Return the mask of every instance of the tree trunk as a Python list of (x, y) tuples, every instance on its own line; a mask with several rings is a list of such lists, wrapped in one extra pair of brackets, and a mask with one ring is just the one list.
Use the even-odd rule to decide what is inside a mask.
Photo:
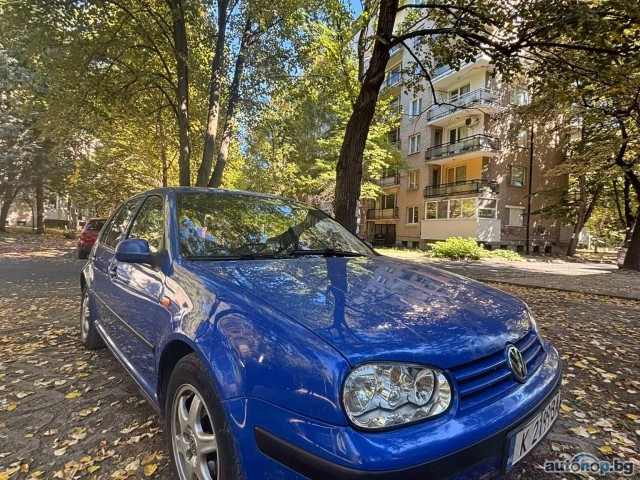
[(631, 239), (631, 234), (634, 227), (635, 217), (632, 210), (631, 195), (631, 183), (629, 177), (625, 174), (623, 196), (624, 208), (625, 230), (625, 243)]
[(196, 186), (203, 187), (207, 186), (210, 178), (216, 144), (216, 137), (219, 119), (220, 100), (222, 87), (222, 80), (224, 65), (224, 53), (227, 24), (227, 14), (228, 0), (218, 0), (218, 28), (215, 53), (211, 69), (211, 77), (209, 91), (209, 100), (206, 129), (204, 143), (203, 159), (198, 171)]
[(623, 267), (626, 269), (640, 271), (640, 211), (636, 218), (635, 223), (631, 237), (629, 247), (628, 247)]
[[(584, 175), (579, 175), (578, 179), (580, 191), (580, 203), (578, 211), (576, 224), (567, 250), (567, 256), (573, 257), (575, 255), (579, 239), (579, 235), (585, 224), (587, 223), (591, 216), (597, 203), (604, 186), (603, 184), (599, 185), (593, 195), (589, 203), (587, 199), (586, 184), (586, 179)], [(596, 252), (597, 250), (597, 243), (596, 245)]]
[(156, 135), (159, 147), (162, 164), (162, 187), (168, 187), (168, 166), (167, 149), (166, 138), (163, 121), (162, 120), (162, 109), (160, 109), (158, 113), (156, 124)]
[(375, 111), (378, 95), (385, 78), (385, 69), (390, 57), (389, 50), (399, 0), (381, 0), (380, 9), (373, 51), (369, 67), (366, 73), (357, 99), (354, 105), (352, 114), (347, 124), (337, 166), (336, 184), (334, 206), (336, 219), (352, 232), (356, 232), (357, 224), (356, 215), (361, 188), (363, 155), (369, 130)]
[(42, 178), (38, 178), (35, 185), (36, 199), (36, 215), (37, 219), (36, 234), (45, 234), (44, 218), (45, 214), (44, 209), (44, 182)]
[(190, 186), (190, 143), (189, 132), (190, 128), (189, 111), (189, 78), (188, 55), (188, 41), (182, 0), (167, 0), (172, 11), (173, 35), (176, 59), (177, 87), (176, 91), (177, 111), (176, 111), (179, 129), (179, 184), (182, 186)]
[(231, 141), (235, 132), (236, 116), (236, 106), (240, 96), (240, 84), (244, 69), (246, 53), (251, 33), (251, 21), (247, 19), (241, 41), (238, 54), (235, 65), (232, 83), (229, 92), (229, 96), (225, 121), (220, 147), (214, 170), (208, 182), (208, 186), (216, 188), (220, 187), (229, 152)]
[(19, 189), (9, 184), (3, 187), (4, 192), (2, 199), (2, 204), (0, 210), (0, 232), (6, 233), (6, 224), (9, 212), (11, 205), (17, 194)]

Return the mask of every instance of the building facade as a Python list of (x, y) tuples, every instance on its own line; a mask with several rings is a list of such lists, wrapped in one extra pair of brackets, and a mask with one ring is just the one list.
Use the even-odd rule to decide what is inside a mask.
[(392, 51), (380, 100), (390, 102), (392, 107), (402, 113), (401, 126), (389, 135), (406, 157), (406, 163), (401, 170), (389, 169), (379, 181), (384, 194), (367, 208), (366, 225), (362, 225), (368, 239), (375, 244), (425, 248), (429, 243), (454, 236), (474, 238), (488, 247), (525, 251), (528, 230), (531, 252), (550, 253), (558, 251), (568, 243), (570, 229), (563, 228), (558, 221), (536, 214), (558, 201), (557, 192), (567, 185), (568, 176), (554, 174), (554, 170), (563, 160), (562, 141), (539, 126), (523, 128), (514, 132), (513, 125), (518, 124), (511, 107), (528, 103), (528, 89), (518, 85), (509, 85), (499, 81), (487, 56), (482, 55), (456, 69), (446, 66), (434, 70), (431, 81), (437, 98), (435, 103), (426, 78), (422, 88), (413, 92), (405, 87), (403, 75), (414, 61), (401, 47)]
[[(51, 193), (45, 197), (44, 208), (44, 222), (45, 228), (69, 229), (74, 230), (83, 225), (85, 220), (91, 216), (91, 210), (81, 209), (75, 206), (67, 195), (62, 195), (55, 193)], [(31, 199), (30, 203), (21, 199), (16, 199), (11, 205), (6, 222), (6, 226), (11, 227), (28, 227), (35, 228), (36, 220), (35, 199)]]

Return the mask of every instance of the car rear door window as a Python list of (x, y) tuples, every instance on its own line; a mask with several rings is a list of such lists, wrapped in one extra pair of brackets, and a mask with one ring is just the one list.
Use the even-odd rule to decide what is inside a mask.
[(137, 208), (142, 200), (139, 197), (124, 204), (122, 208), (118, 212), (112, 221), (107, 231), (104, 232), (104, 238), (100, 241), (104, 245), (111, 248), (115, 248), (118, 242), (124, 237), (131, 215)]
[(128, 238), (136, 238), (146, 240), (148, 243), (151, 251), (155, 253), (160, 249), (164, 233), (164, 215), (163, 200), (160, 196), (152, 195), (147, 198), (134, 219)]

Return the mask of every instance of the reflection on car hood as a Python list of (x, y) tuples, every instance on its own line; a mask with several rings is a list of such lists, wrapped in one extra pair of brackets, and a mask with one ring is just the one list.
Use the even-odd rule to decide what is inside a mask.
[(433, 364), (445, 368), (467, 362), (502, 349), (507, 341), (514, 341), (527, 334), (531, 326), (524, 304), (503, 292), (429, 266), (379, 256), (368, 258), (306, 258), (254, 261), (204, 262), (199, 264), (210, 273), (233, 283), (303, 325), (340, 351), (352, 364), (375, 359), (414, 361)]

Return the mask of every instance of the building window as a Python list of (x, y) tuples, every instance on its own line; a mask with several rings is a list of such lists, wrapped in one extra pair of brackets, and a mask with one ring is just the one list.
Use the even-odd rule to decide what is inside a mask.
[(494, 199), (462, 198), (464, 199), (455, 199), (439, 201), (430, 201), (425, 203), (425, 220), (440, 219), (469, 219), (480, 218), (493, 219), (497, 218), (497, 201)]
[(397, 129), (391, 130), (388, 135), (389, 137), (389, 142), (393, 145), (394, 145), (399, 149), (401, 144), (400, 139), (400, 130), (398, 127)]
[(410, 113), (411, 116), (419, 116), (422, 112), (422, 98), (417, 98), (412, 100), (411, 104)]
[(447, 171), (447, 183), (451, 184), (456, 183), (460, 183), (466, 181), (466, 165), (456, 167), (448, 168)]
[(409, 154), (413, 154), (419, 152), (420, 148), (421, 134), (417, 134), (412, 136), (409, 138)]
[(402, 113), (401, 96), (397, 96), (393, 98), (392, 98), (389, 103), (392, 113)]
[(524, 216), (525, 209), (522, 207), (517, 207), (507, 206), (507, 226), (520, 227), (524, 226)]
[(461, 97), (466, 94), (470, 92), (470, 84), (466, 84), (466, 85), (450, 91), (449, 94), (449, 98), (450, 102), (453, 102)]
[(390, 194), (386, 195), (382, 195), (381, 200), (381, 208), (384, 209), (388, 209), (395, 208), (396, 204), (396, 195), (394, 194)]
[(419, 187), (419, 170), (414, 170), (409, 172), (408, 179), (408, 189), (412, 190), (420, 188)]
[(407, 207), (406, 212), (406, 223), (409, 224), (417, 224), (419, 220), (419, 208), (418, 206), (414, 206), (412, 207)]
[(394, 67), (388, 71), (387, 76), (387, 87), (389, 87), (397, 84), (400, 83), (401, 79), (401, 64), (399, 64)]
[(519, 187), (524, 187), (526, 182), (526, 168), (519, 166), (510, 166), (510, 170), (509, 183), (510, 186)]
[(426, 202), (425, 217), (425, 219), (437, 219), (438, 202)]
[(469, 131), (468, 127), (464, 126), (459, 127), (455, 128), (449, 130), (449, 142), (454, 143), (458, 142), (465, 138), (469, 136)]
[(512, 105), (516, 105), (520, 106), (529, 104), (529, 93), (527, 88), (523, 86), (516, 86), (511, 87), (510, 96), (510, 102)]
[(478, 203), (478, 217), (481, 218), (495, 219), (497, 216), (497, 201), (495, 200), (484, 199), (480, 199)]
[(475, 218), (476, 214), (476, 199), (462, 199), (462, 218)]
[(518, 147), (524, 148), (528, 148), (529, 146), (529, 132), (527, 129), (523, 129), (518, 131), (516, 138), (516, 143)]
[(461, 210), (461, 204), (462, 204), (461, 200), (450, 200), (449, 203), (449, 218), (452, 219), (457, 219), (461, 218), (462, 215)]

